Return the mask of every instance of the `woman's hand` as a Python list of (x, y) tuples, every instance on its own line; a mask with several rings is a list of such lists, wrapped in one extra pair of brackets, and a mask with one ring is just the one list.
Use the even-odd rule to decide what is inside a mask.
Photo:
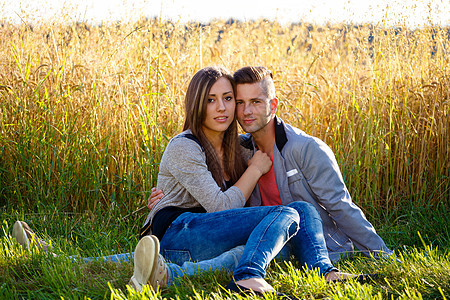
[(251, 166), (256, 168), (260, 171), (262, 175), (266, 174), (270, 169), (272, 165), (272, 162), (269, 156), (265, 153), (259, 150), (258, 150), (248, 162), (248, 166), (250, 167)]
[(270, 158), (267, 154), (262, 152), (263, 151), (258, 150), (248, 162), (248, 167), (244, 173), (238, 181), (233, 185), (239, 188), (242, 192), (247, 201), (251, 195), (253, 190), (261, 176), (267, 173), (270, 169), (272, 165), (272, 162)]
[(154, 186), (151, 190), (152, 192), (149, 198), (148, 199), (148, 203), (147, 207), (151, 210), (159, 201), (164, 195), (162, 191), (163, 190), (157, 190)]

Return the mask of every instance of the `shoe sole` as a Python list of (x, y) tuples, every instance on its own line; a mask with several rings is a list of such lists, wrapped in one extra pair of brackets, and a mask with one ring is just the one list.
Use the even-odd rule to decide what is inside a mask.
[[(152, 275), (154, 276), (155, 266), (157, 262), (159, 251), (159, 243), (155, 243), (154, 238), (153, 240), (150, 236), (146, 236), (141, 239), (136, 247), (134, 257), (134, 272), (132, 277), (130, 283), (134, 288), (140, 292), (142, 291), (142, 286), (148, 283)], [(138, 262), (136, 257), (140, 257), (140, 261)], [(151, 251), (153, 251), (153, 256), (150, 256)], [(139, 268), (139, 266), (143, 266), (143, 268)]]
[[(159, 257), (160, 247), (159, 241), (157, 237), (153, 235), (150, 235), (150, 237), (153, 241), (155, 245), (155, 251), (154, 264), (152, 267), (152, 271), (150, 276), (148, 282), (152, 287), (153, 285), (151, 284), (156, 282), (155, 278), (157, 274), (157, 270)], [(158, 286), (154, 286), (155, 290), (157, 287)]]
[(13, 235), (17, 242), (24, 247), (26, 247), (29, 251), (30, 247), (29, 244), (29, 240), (23, 227), (20, 221), (16, 221), (13, 227)]

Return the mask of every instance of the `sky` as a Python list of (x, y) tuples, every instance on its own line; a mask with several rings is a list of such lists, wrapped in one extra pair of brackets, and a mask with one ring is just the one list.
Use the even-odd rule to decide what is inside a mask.
[(205, 22), (215, 18), (249, 20), (261, 18), (278, 21), (282, 23), (297, 22), (306, 22), (319, 24), (332, 23), (371, 23), (377, 25), (403, 25), (414, 27), (431, 24), (450, 26), (450, 0), (303, 0), (258, 0), (225, 0), (219, 1), (207, 0), (0, 0), (0, 20), (5, 20), (16, 23), (23, 21), (35, 23), (44, 20), (61, 20), (84, 21), (92, 23), (98, 23), (112, 21), (124, 21), (156, 16), (165, 19), (170, 19), (183, 22), (191, 20)]

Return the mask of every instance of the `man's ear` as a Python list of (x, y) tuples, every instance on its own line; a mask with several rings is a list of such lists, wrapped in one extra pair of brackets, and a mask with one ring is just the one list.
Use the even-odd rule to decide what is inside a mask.
[(271, 113), (276, 114), (277, 109), (279, 101), (278, 98), (274, 97), (271, 101)]

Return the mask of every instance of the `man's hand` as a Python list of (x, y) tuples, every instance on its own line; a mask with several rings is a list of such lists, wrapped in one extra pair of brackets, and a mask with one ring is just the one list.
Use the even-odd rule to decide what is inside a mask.
[(148, 200), (148, 204), (147, 207), (151, 210), (160, 200), (164, 195), (162, 191), (163, 190), (157, 190), (154, 186), (151, 190), (152, 192)]

